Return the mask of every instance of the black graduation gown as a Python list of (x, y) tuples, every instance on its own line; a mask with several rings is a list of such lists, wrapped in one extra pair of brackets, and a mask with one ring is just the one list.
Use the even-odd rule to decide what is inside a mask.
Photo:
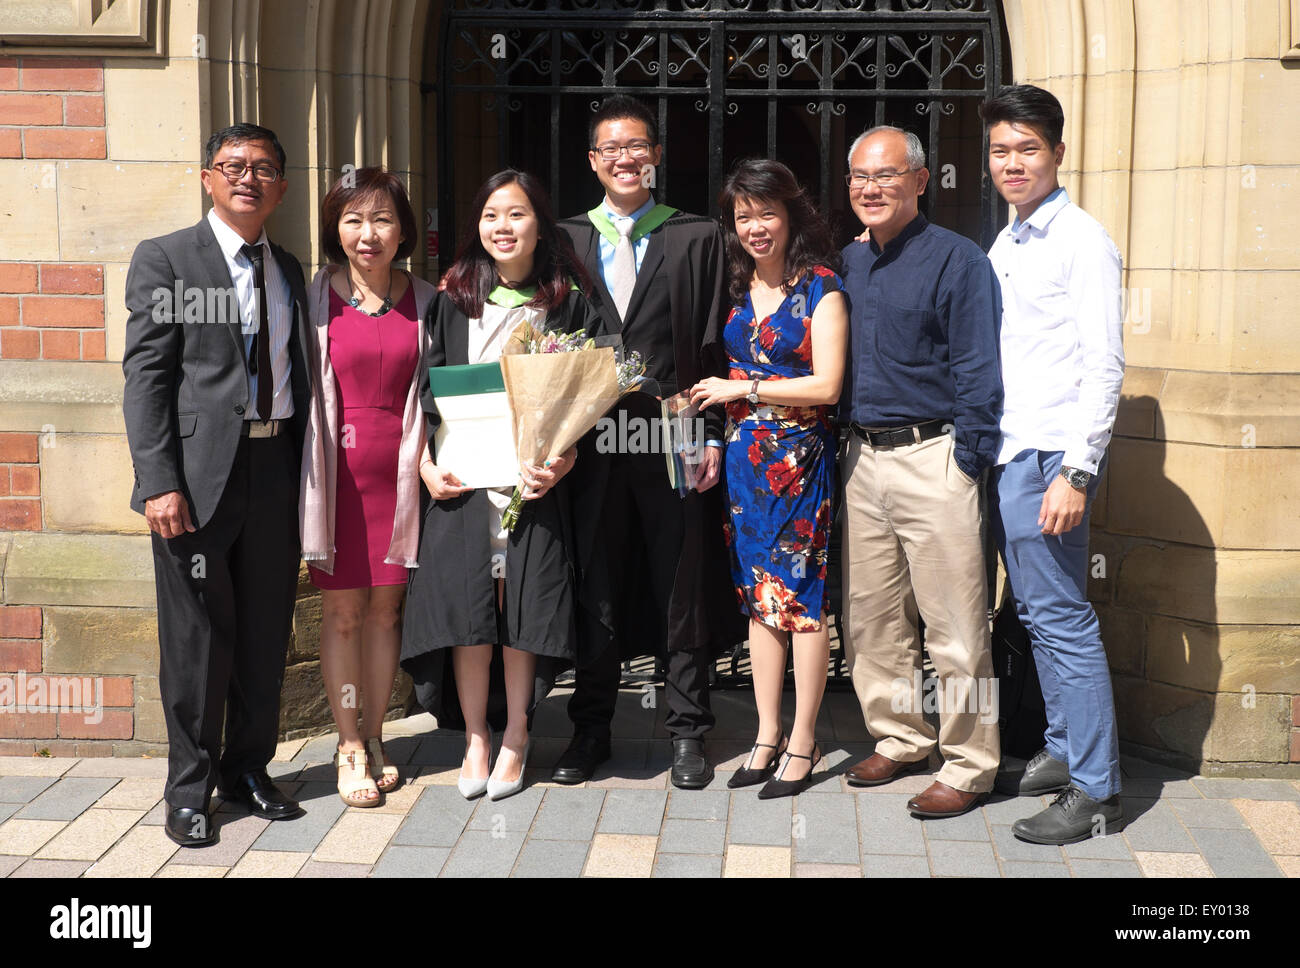
[[(507, 720), (500, 646), (507, 644), (564, 665), (574, 660), (575, 569), (567, 476), (539, 500), (526, 502), (520, 519), (507, 541), (503, 608), (497, 609), (489, 536), (489, 516), (495, 511), (481, 488), (447, 501), (433, 501), (423, 486), (418, 567), (409, 571), (400, 665), (414, 680), (417, 700), (444, 728), (463, 729), (465, 725), (455, 686), (451, 646), (489, 643), (494, 646), (488, 719), (494, 729), (503, 729)], [(433, 434), (440, 420), (429, 386), (428, 367), (468, 363), (468, 319), (443, 292), (437, 294), (425, 316), (431, 326), (428, 352), (420, 367), (420, 399), (426, 418), (430, 454), (437, 460)], [(586, 298), (575, 289), (546, 319), (546, 328), (569, 332), (594, 328), (598, 319)]]
[[(569, 476), (579, 568), (579, 631), (580, 667), (607, 647), (618, 647), (623, 658), (702, 648), (717, 655), (745, 638), (745, 623), (737, 605), (722, 531), (726, 511), (722, 483), (701, 494), (693, 491), (680, 500), (684, 533), (680, 554), (669, 560), (653, 560), (641, 542), (612, 548), (601, 521), (610, 477), (610, 460), (596, 453), (596, 431), (579, 443), (579, 461)], [(625, 319), (621, 319), (602, 277), (598, 233), (585, 214), (560, 222), (594, 283), (588, 295), (601, 317), (602, 334), (621, 334), (626, 349), (639, 351), (647, 361), (647, 375), (659, 382), (664, 397), (688, 388), (706, 376), (724, 376), (728, 370), (722, 340), (726, 314), (724, 248), (717, 224), (711, 219), (679, 212), (651, 232)], [(649, 590), (651, 572), (674, 576), (667, 615), (657, 614)], [(637, 393), (623, 403), (630, 416), (658, 416), (658, 404)], [(724, 418), (719, 407), (705, 414), (707, 438), (722, 440)], [(628, 563), (622, 588), (612, 588), (608, 559), (619, 554)], [(666, 467), (661, 455), (655, 470), (669, 490)]]

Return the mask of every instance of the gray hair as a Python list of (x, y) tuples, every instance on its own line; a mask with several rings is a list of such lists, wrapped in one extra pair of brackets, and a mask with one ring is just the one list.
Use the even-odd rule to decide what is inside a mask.
[(925, 150), (919, 138), (912, 132), (890, 125), (878, 125), (865, 131), (854, 140), (848, 153), (848, 162), (851, 167), (853, 155), (864, 140), (880, 132), (894, 132), (904, 136), (906, 144), (906, 163), (910, 169), (919, 169), (925, 167)]

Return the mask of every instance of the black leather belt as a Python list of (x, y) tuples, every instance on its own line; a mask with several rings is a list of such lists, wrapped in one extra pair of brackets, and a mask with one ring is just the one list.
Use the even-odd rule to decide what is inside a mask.
[(855, 423), (850, 425), (855, 434), (874, 448), (891, 449), (895, 447), (916, 444), (937, 437), (944, 433), (948, 422), (939, 419), (935, 419), (905, 426), (893, 428), (867, 428)]
[(260, 438), (265, 438), (278, 436), (284, 428), (285, 420), (274, 419), (265, 421), (259, 420), (246, 420), (242, 422), (241, 431), (241, 437)]

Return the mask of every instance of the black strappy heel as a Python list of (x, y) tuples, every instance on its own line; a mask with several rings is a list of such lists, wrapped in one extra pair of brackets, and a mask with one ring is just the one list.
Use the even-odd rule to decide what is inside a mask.
[[(794, 754), (787, 749), (785, 754), (787, 758), (778, 775), (769, 780), (758, 793), (758, 799), (771, 799), (796, 795), (802, 792), (810, 785), (814, 769), (821, 759), (821, 753), (816, 742), (810, 755)], [(790, 758), (798, 758), (810, 760), (809, 774), (799, 780), (787, 781), (779, 778)]]
[(768, 748), (776, 751), (767, 765), (759, 769), (752, 769), (745, 767), (736, 770), (727, 783), (727, 788), (734, 789), (755, 785), (771, 778), (780, 758), (783, 745), (788, 746), (788, 740), (783, 731), (776, 744), (766, 744), (756, 743), (752, 749), (749, 757), (746, 762), (752, 764), (754, 755), (758, 748)]

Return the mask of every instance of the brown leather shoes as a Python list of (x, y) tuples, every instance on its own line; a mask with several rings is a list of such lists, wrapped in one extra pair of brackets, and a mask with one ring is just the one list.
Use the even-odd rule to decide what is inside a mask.
[(959, 816), (974, 808), (987, 797), (987, 793), (973, 793), (958, 790), (936, 780), (925, 791), (909, 800), (906, 808), (915, 816), (925, 818), (946, 818)]
[(924, 771), (928, 766), (928, 758), (911, 762), (898, 762), (874, 752), (870, 757), (856, 764), (845, 773), (849, 785), (859, 787), (880, 785), (904, 775)]

